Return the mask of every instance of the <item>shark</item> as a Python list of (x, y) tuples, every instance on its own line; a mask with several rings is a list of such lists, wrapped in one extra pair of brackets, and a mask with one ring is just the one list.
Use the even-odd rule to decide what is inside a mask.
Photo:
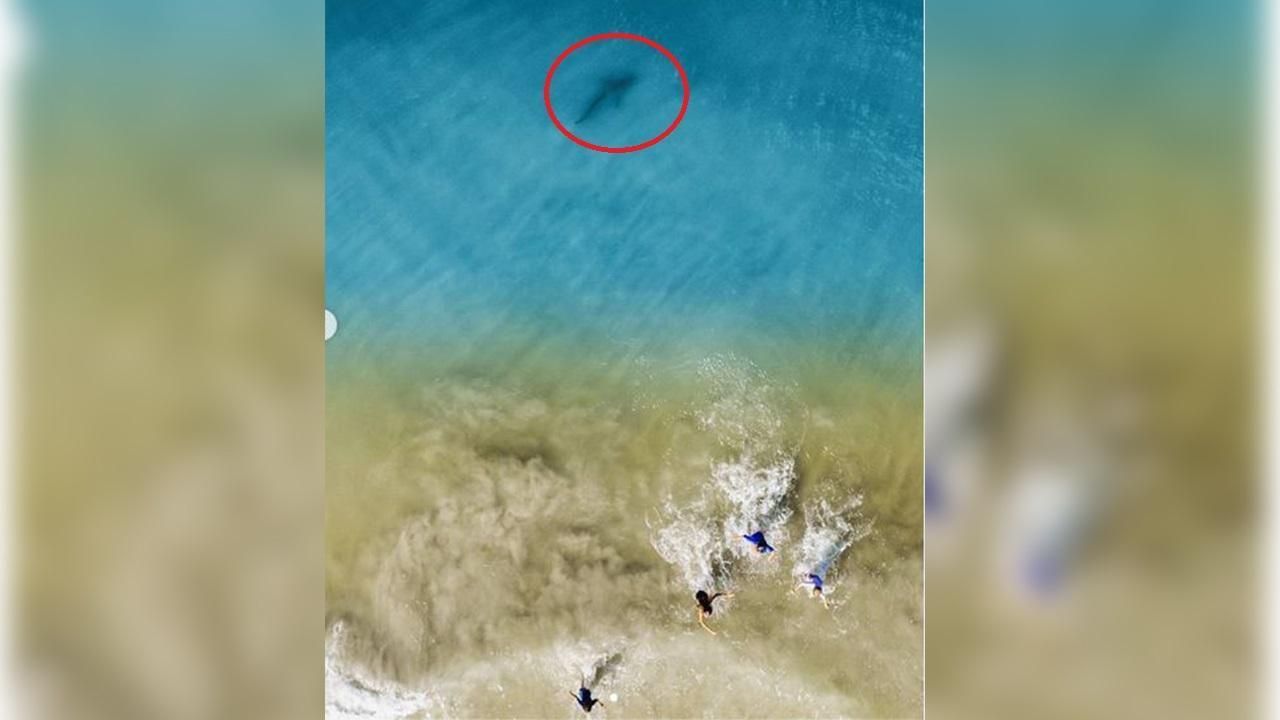
[(620, 106), (626, 94), (634, 85), (638, 78), (635, 73), (626, 72), (608, 75), (602, 78), (591, 101), (579, 118), (575, 122), (575, 126), (587, 120), (603, 107), (609, 105), (616, 107)]

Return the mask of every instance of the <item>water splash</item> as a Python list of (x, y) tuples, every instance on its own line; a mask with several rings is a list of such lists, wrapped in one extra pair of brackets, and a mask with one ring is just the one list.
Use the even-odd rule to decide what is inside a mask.
[(325, 658), (325, 716), (327, 720), (398, 720), (411, 717), (431, 717), (431, 711), (440, 709), (437, 701), (426, 692), (413, 689), (392, 681), (377, 677), (355, 664), (348, 662), (346, 650), (351, 635), (345, 623), (340, 621), (333, 624), (326, 639)]
[[(780, 457), (766, 463), (761, 463), (751, 456), (745, 456), (735, 461), (718, 463), (711, 469), (711, 479), (717, 489), (729, 503), (732, 509), (724, 524), (726, 534), (740, 540), (742, 535), (762, 529), (771, 538), (781, 535), (791, 514), (787, 501), (795, 478), (794, 460), (789, 457)], [(747, 547), (740, 542), (732, 545), (737, 551)]]
[(565, 677), (565, 684), (575, 682), (594, 691), (612, 685), (622, 667), (627, 649), (627, 643), (620, 639), (593, 642), (582, 640), (568, 644), (559, 645), (552, 652)]
[(717, 354), (703, 359), (697, 365), (697, 376), (705, 394), (695, 411), (698, 424), (713, 435), (725, 447), (737, 450), (773, 448), (781, 448), (784, 444), (784, 411), (790, 404), (787, 394), (774, 384), (766, 373), (753, 363), (729, 354)]
[(860, 494), (834, 507), (825, 497), (804, 506), (804, 512), (806, 525), (792, 573), (799, 579), (805, 579), (811, 573), (824, 577), (827, 587), (831, 587), (837, 563), (845, 552), (853, 545), (870, 534), (874, 523), (862, 519), (859, 511), (863, 499)]
[(722, 560), (725, 553), (725, 540), (716, 523), (707, 509), (707, 503), (701, 501), (683, 508), (677, 507), (669, 498), (661, 513), (669, 520), (658, 529), (652, 540), (653, 547), (664, 560), (676, 568), (681, 574), (689, 591), (716, 589), (729, 579), (724, 575)]
[[(784, 419), (794, 404), (791, 397), (754, 364), (732, 355), (713, 355), (696, 363), (696, 375), (701, 394), (696, 397), (690, 410), (698, 425), (716, 445), (732, 453), (731, 459), (709, 459), (709, 468), (693, 501), (678, 507), (669, 497), (661, 512), (666, 521), (653, 536), (653, 546), (662, 557), (680, 571), (689, 590), (714, 590), (732, 587), (736, 561), (755, 553), (741, 536), (761, 530), (774, 541), (786, 541), (786, 523), (791, 515), (789, 501), (795, 478), (794, 450), (786, 440)], [(765, 569), (751, 564), (748, 572), (759, 572)]]

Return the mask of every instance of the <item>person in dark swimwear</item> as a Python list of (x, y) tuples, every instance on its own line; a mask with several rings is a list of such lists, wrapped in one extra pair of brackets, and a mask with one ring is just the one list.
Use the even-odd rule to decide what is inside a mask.
[(594, 706), (598, 704), (603, 707), (603, 703), (592, 697), (591, 690), (584, 686), (579, 689), (578, 694), (570, 694), (585, 712), (590, 713)]
[(774, 548), (768, 544), (762, 531), (758, 531), (750, 535), (742, 535), (744, 539), (754, 544), (756, 549), (760, 554), (764, 554), (774, 552)]
[(818, 574), (809, 573), (806, 580), (798, 584), (793, 589), (793, 593), (806, 585), (812, 585), (812, 597), (821, 599), (825, 607), (829, 608), (829, 603), (823, 591), (824, 580)]
[(708, 632), (713, 635), (718, 634), (705, 624), (705, 618), (709, 617), (713, 612), (713, 601), (722, 596), (727, 598), (733, 597), (734, 593), (716, 593), (712, 595), (708, 595), (705, 591), (699, 590), (695, 595), (698, 605), (698, 620), (700, 625)]

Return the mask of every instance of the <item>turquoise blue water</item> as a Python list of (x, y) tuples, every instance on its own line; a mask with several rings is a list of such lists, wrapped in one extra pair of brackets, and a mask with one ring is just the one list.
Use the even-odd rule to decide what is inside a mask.
[[(327, 152), (328, 172), (327, 303), (361, 341), (398, 344), (483, 343), (512, 329), (539, 325), (571, 341), (680, 343), (712, 333), (720, 344), (766, 335), (778, 342), (818, 342), (855, 353), (892, 351), (906, 358), (918, 353), (921, 321), (922, 135), (919, 7), (909, 3), (800, 3), (666, 2), (386, 2), (328, 4)], [(654, 148), (624, 157), (596, 153), (574, 146), (551, 125), (541, 99), (542, 82), (553, 58), (581, 37), (618, 28), (660, 41), (683, 62), (692, 84), (688, 114), (676, 132)], [(669, 119), (678, 100), (678, 85), (636, 95), (602, 119), (626, 126)], [(657, 63), (642, 65), (642, 83), (662, 84), (665, 59), (632, 43)], [(574, 56), (557, 82), (569, 85)]]

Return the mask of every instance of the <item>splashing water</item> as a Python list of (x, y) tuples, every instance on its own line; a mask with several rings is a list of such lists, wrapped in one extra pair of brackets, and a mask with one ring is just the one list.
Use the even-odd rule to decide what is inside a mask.
[(806, 526), (793, 572), (798, 579), (806, 579), (811, 572), (823, 578), (828, 588), (832, 585), (832, 574), (839, 559), (851, 546), (871, 533), (873, 523), (861, 520), (858, 511), (862, 503), (862, 496), (858, 495), (837, 508), (833, 508), (828, 500), (820, 499), (804, 508)]
[(558, 646), (554, 653), (559, 665), (563, 670), (566, 683), (581, 683), (581, 686), (597, 691), (601, 688), (610, 686), (623, 664), (627, 648), (626, 642), (622, 640), (595, 642), (581, 640), (575, 643)]
[[(712, 467), (711, 477), (715, 486), (733, 507), (724, 524), (725, 535), (741, 541), (741, 535), (763, 530), (768, 537), (778, 539), (784, 535), (786, 522), (792, 513), (786, 503), (795, 478), (794, 459), (782, 456), (767, 464), (758, 464), (748, 455), (737, 461), (720, 463)], [(740, 541), (730, 545), (735, 554), (745, 553), (750, 549)]]
[(731, 354), (716, 354), (703, 359), (696, 365), (700, 385), (707, 394), (695, 411), (699, 426), (711, 433), (725, 447), (738, 450), (782, 449), (785, 445), (786, 413), (795, 403), (786, 389), (776, 384), (767, 373), (749, 361)]
[[(790, 406), (789, 398), (757, 366), (730, 355), (715, 355), (698, 362), (697, 376), (707, 395), (695, 404), (694, 414), (700, 427), (720, 445), (736, 454), (733, 460), (713, 461), (695, 500), (681, 508), (668, 498), (661, 512), (669, 521), (658, 530), (652, 542), (659, 555), (679, 569), (689, 590), (712, 590), (733, 585), (733, 573), (728, 558), (744, 558), (755, 553), (742, 536), (762, 529), (772, 541), (786, 541), (786, 522), (792, 514), (788, 502), (795, 478), (795, 459), (784, 438), (784, 413), (777, 408)], [(748, 572), (760, 572), (760, 567), (751, 566)]]
[(408, 688), (392, 681), (380, 678), (347, 661), (345, 653), (350, 634), (345, 623), (340, 621), (333, 624), (326, 639), (325, 658), (325, 717), (330, 720), (398, 720), (402, 718), (417, 717), (435, 708), (437, 704), (428, 693)]
[(669, 499), (662, 513), (671, 519), (658, 530), (652, 541), (654, 548), (664, 560), (679, 570), (689, 591), (716, 589), (725, 579), (717, 570), (722, 567), (721, 560), (725, 551), (724, 537), (717, 530), (714, 523), (707, 520), (709, 516), (704, 503), (700, 502), (686, 508), (677, 508)]

